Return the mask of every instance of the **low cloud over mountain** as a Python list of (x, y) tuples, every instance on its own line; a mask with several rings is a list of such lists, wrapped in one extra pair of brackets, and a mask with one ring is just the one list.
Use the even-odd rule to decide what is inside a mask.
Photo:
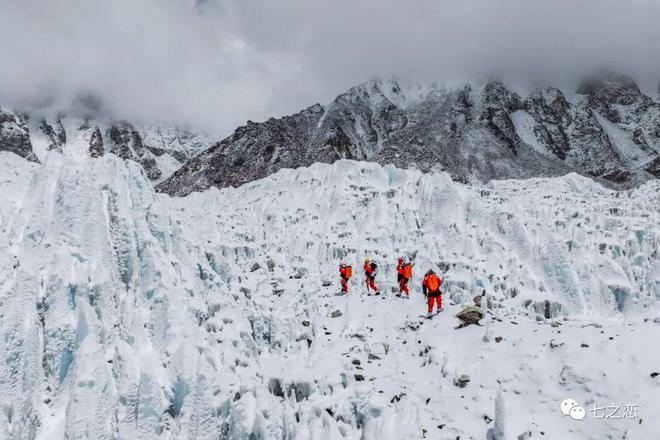
[(0, 0), (0, 60), (0, 102), (6, 105), (54, 110), (86, 109), (89, 102), (117, 116), (125, 118), (193, 124), (222, 135), (249, 119), (258, 120), (290, 113), (314, 102), (328, 102), (339, 92), (374, 76), (421, 82), (449, 83), (494, 74), (518, 83), (540, 80), (564, 81), (603, 65), (632, 74), (656, 94), (660, 68), (657, 45), (660, 29), (654, 19), (660, 15), (660, 4), (651, 0), (616, 1), (610, 0), (560, 1), (423, 1), (414, 3), (373, 1), (317, 3), (251, 1), (229, 2), (217, 0), (73, 1)]

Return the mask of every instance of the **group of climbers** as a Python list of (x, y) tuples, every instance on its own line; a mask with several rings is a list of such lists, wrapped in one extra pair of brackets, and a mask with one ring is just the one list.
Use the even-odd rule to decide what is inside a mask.
[[(427, 299), (427, 310), (431, 317), (435, 304), (437, 312), (442, 311), (442, 300), (441, 287), (443, 280), (432, 270), (428, 270), (425, 275), (422, 281), (422, 289), (423, 293)], [(409, 299), (409, 283), (412, 277), (412, 263), (404, 261), (404, 258), (399, 258), (397, 264), (397, 279), (399, 287), (398, 297), (402, 297), (405, 292), (405, 298)], [(375, 280), (377, 267), (376, 263), (367, 258), (365, 259), (363, 268), (365, 276), (365, 282), (368, 294), (373, 291), (375, 295), (379, 295), (380, 291), (375, 284)], [(352, 275), (352, 266), (346, 264), (342, 262), (339, 268), (341, 283), (341, 293), (348, 294), (348, 282)]]

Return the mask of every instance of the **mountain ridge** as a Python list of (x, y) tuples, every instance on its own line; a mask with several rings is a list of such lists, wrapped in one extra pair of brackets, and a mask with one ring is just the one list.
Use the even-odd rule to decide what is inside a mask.
[[(296, 168), (318, 162), (330, 163), (343, 158), (372, 161), (382, 164), (391, 163), (400, 168), (417, 168), (423, 171), (443, 169), (460, 181), (484, 182), (490, 179), (548, 177), (574, 172), (593, 177), (615, 188), (627, 188), (660, 175), (660, 104), (643, 94), (632, 78), (610, 72), (584, 80), (577, 90), (581, 98), (571, 103), (557, 87), (538, 88), (523, 98), (496, 79), (481, 85), (470, 84), (450, 89), (432, 86), (424, 95), (410, 99), (395, 81), (372, 80), (350, 89), (325, 106), (316, 104), (292, 115), (259, 123), (249, 122), (184, 165), (158, 186), (158, 190), (174, 195), (183, 195), (213, 186), (236, 186), (271, 174), (282, 168)], [(622, 138), (612, 142), (609, 128), (622, 133)]]
[(74, 113), (48, 116), (35, 112), (14, 111), (0, 106), (0, 151), (10, 151), (30, 161), (41, 162), (51, 150), (78, 160), (97, 158), (107, 154), (113, 154), (123, 159), (138, 162), (151, 181), (158, 182), (167, 177), (184, 163), (210, 144), (205, 134), (190, 128), (168, 124), (144, 124), (118, 119), (114, 119), (101, 113), (81, 115)]
[[(0, 150), (10, 151), (36, 162), (52, 150), (82, 158), (95, 158), (107, 153), (138, 162), (159, 191), (178, 196), (213, 187), (238, 186), (267, 176), (283, 168), (294, 168), (344, 159), (361, 160), (430, 172), (436, 170), (446, 171), (457, 181), (479, 183), (494, 179), (549, 177), (575, 172), (595, 179), (615, 189), (626, 189), (660, 176), (660, 103), (643, 93), (632, 77), (611, 72), (601, 72), (582, 81), (573, 94), (552, 85), (517, 91), (498, 80), (441, 86), (401, 85), (395, 81), (374, 79), (350, 88), (327, 105), (315, 104), (293, 114), (260, 122), (249, 122), (215, 143), (206, 135), (190, 128), (171, 125), (148, 125), (96, 115), (43, 117), (37, 113), (23, 112), (0, 108)], [(84, 149), (74, 139), (83, 137)]]

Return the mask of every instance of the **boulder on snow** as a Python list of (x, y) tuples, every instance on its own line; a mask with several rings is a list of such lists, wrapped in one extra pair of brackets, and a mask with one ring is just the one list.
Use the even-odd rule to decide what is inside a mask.
[(462, 321), (461, 326), (462, 327), (472, 324), (479, 324), (479, 321), (484, 318), (484, 313), (480, 307), (475, 306), (471, 306), (464, 309), (455, 315), (458, 319)]
[(457, 387), (462, 388), (464, 388), (471, 380), (470, 376), (465, 374), (462, 375), (454, 379), (454, 383)]
[(337, 310), (333, 310), (331, 314), (332, 319), (333, 318), (337, 318), (342, 316), (344, 314), (341, 311)]
[(275, 267), (275, 263), (273, 259), (269, 258), (266, 262), (266, 267), (267, 265), (268, 270), (272, 272), (273, 271)]
[(250, 271), (250, 272), (254, 272), (261, 268), (261, 265), (258, 263), (256, 262), (251, 266)]
[(322, 282), (322, 286), (324, 287), (328, 287), (332, 285), (332, 282), (327, 280), (323, 280)]
[(552, 338), (549, 343), (550, 348), (553, 349), (558, 348), (564, 345), (566, 344), (562, 342), (560, 343), (555, 342), (554, 338), (553, 340)]

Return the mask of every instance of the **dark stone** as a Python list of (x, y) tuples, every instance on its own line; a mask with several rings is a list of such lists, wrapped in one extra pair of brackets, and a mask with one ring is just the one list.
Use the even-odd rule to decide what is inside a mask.
[(338, 310), (334, 310), (331, 314), (332, 319), (333, 318), (337, 318), (342, 316), (343, 314), (342, 312)]
[(466, 387), (469, 383), (471, 380), (470, 376), (464, 374), (455, 379), (454, 378), (454, 383), (457, 387), (462, 388)]
[(460, 325), (465, 326), (473, 324), (478, 324), (481, 319), (483, 319), (484, 315), (483, 311), (480, 307), (472, 306), (464, 309), (455, 315), (463, 324)]

